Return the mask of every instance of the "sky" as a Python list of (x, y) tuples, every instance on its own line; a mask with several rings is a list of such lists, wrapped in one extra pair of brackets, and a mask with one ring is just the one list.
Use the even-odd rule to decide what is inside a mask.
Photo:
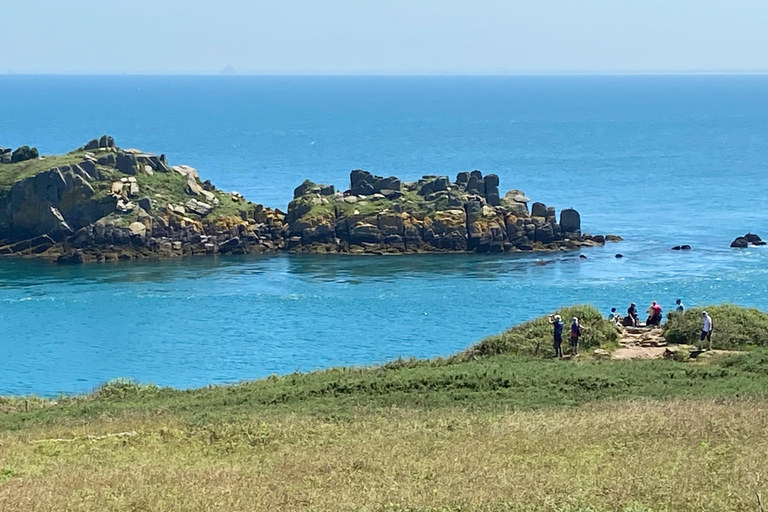
[(0, 73), (90, 73), (216, 74), (229, 65), (240, 74), (474, 74), (768, 72), (768, 0), (268, 0), (0, 0)]

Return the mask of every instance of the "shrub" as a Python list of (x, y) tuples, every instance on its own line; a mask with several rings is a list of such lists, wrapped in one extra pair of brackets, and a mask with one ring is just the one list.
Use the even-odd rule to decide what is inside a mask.
[(118, 399), (118, 400), (147, 395), (156, 393), (158, 390), (157, 386), (151, 384), (147, 385), (143, 385), (136, 382), (131, 379), (123, 378), (117, 378), (106, 382), (97, 387), (91, 395), (91, 398), (98, 399)]
[[(553, 328), (548, 319), (547, 315), (516, 326), (500, 334), (488, 337), (466, 351), (460, 354), (460, 359), (465, 359), (502, 354), (544, 355), (551, 355), (551, 348), (553, 340)], [(580, 339), (580, 348), (608, 347), (616, 345), (619, 338), (619, 334), (613, 323), (605, 319), (595, 307), (586, 305), (580, 305), (562, 309), (557, 312), (562, 318), (565, 325), (563, 335), (563, 347), (566, 352), (569, 343), (570, 325), (572, 317), (578, 317), (581, 323), (585, 328)]]
[(702, 326), (701, 312), (706, 310), (712, 318), (714, 328), (712, 338), (713, 348), (724, 349), (741, 349), (752, 346), (768, 346), (768, 314), (756, 309), (740, 307), (726, 304), (718, 306), (708, 306), (704, 308), (693, 308), (682, 314), (674, 312), (668, 315), (668, 320), (665, 326), (664, 335), (668, 343), (698, 345)]

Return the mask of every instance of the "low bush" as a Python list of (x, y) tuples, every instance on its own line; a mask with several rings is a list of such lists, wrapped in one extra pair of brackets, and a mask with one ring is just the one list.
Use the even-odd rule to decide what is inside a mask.
[[(464, 360), (480, 357), (502, 354), (540, 355), (552, 355), (553, 327), (549, 322), (548, 316), (544, 316), (516, 326), (500, 334), (489, 336), (458, 356)], [(601, 347), (606, 348), (614, 347), (618, 342), (619, 334), (613, 323), (605, 319), (595, 307), (586, 305), (580, 305), (566, 308), (557, 312), (562, 318), (564, 323), (563, 342), (563, 349), (567, 352), (569, 343), (570, 325), (573, 317), (577, 317), (585, 328), (580, 339), (580, 348), (584, 349)]]
[(768, 346), (768, 314), (757, 309), (740, 307), (726, 304), (717, 306), (708, 306), (704, 308), (693, 308), (682, 314), (675, 312), (669, 314), (664, 329), (664, 336), (669, 343), (680, 344), (698, 345), (702, 326), (702, 312), (706, 310), (712, 318), (714, 327), (712, 337), (713, 348), (722, 349), (741, 349), (758, 346)]

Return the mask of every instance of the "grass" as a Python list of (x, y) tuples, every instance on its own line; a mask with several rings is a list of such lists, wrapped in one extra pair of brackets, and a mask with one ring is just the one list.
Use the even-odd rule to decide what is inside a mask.
[[(164, 511), (339, 510), (414, 511), (685, 511), (760, 510), (758, 503), (768, 491), (768, 468), (764, 455), (768, 449), (768, 348), (758, 348), (743, 354), (713, 357), (702, 363), (684, 363), (667, 360), (603, 361), (584, 356), (570, 362), (526, 356), (513, 345), (506, 353), (428, 360), (400, 360), (374, 368), (341, 368), (280, 376), (229, 386), (215, 386), (194, 390), (174, 390), (116, 379), (85, 396), (48, 400), (31, 397), (0, 399), (0, 510)], [(595, 333), (603, 327), (587, 308), (575, 308)], [(550, 331), (535, 321), (521, 327), (516, 333)]]
[(34, 159), (12, 164), (0, 164), (0, 192), (5, 191), (9, 191), (13, 183), (19, 180), (35, 175), (39, 173), (59, 166), (76, 164), (82, 162), (85, 152), (83, 151), (75, 151), (62, 155), (45, 156), (39, 159)]
[[(540, 318), (518, 325), (501, 334), (490, 336), (458, 356), (465, 359), (509, 353), (532, 355), (553, 355), (553, 326), (549, 323), (548, 316)], [(601, 347), (605, 349), (616, 349), (619, 338), (619, 334), (613, 324), (604, 318), (595, 307), (587, 305), (580, 305), (562, 309), (556, 313), (562, 317), (564, 323), (563, 340), (563, 351), (568, 354), (571, 319), (576, 317), (585, 328), (579, 343), (580, 349), (588, 349)]]
[(673, 312), (668, 315), (668, 321), (665, 325), (665, 337), (671, 343), (681, 344), (698, 345), (702, 326), (701, 314), (704, 310), (712, 317), (714, 328), (712, 338), (713, 348), (741, 350), (768, 346), (768, 314), (756, 309), (727, 305), (709, 306), (705, 308), (694, 308), (687, 311), (683, 314)]
[[(374, 414), (359, 414), (340, 420), (296, 415), (268, 418), (255, 414), (230, 423), (192, 425), (162, 411), (150, 416), (105, 417), (81, 426), (32, 428), (21, 434), (4, 435), (1, 448), (0, 499), (1, 510), (198, 511), (317, 510), (551, 511), (688, 511), (757, 510), (757, 495), (766, 492), (767, 468), (763, 457), (768, 447), (768, 404), (761, 400), (702, 400), (661, 402), (606, 402), (570, 409), (475, 414), (460, 408), (433, 410), (393, 409)], [(121, 431), (132, 434), (124, 437), (88, 438)]]
[(457, 207), (449, 208), (447, 204), (447, 198), (443, 197), (436, 201), (427, 201), (415, 191), (402, 190), (402, 197), (394, 200), (386, 199), (369, 199), (351, 204), (327, 195), (328, 204), (312, 204), (310, 195), (294, 199), (293, 204), (306, 204), (311, 208), (302, 218), (307, 219), (326, 218), (330, 215), (337, 215), (341, 217), (367, 217), (376, 216), (380, 213), (390, 208), (396, 203), (400, 204), (405, 211), (433, 212), (439, 210), (456, 209), (463, 210), (463, 207)]
[[(155, 201), (155, 207), (165, 206), (169, 203), (183, 205), (194, 197), (185, 192), (186, 178), (175, 172), (155, 172), (152, 176), (142, 173), (135, 176), (140, 189), (139, 198), (147, 197)], [(64, 155), (57, 155), (11, 164), (0, 165), (0, 199), (6, 196), (14, 182), (58, 166), (76, 164), (83, 160), (86, 151), (76, 150)], [(213, 213), (206, 217), (207, 221), (228, 217), (241, 217), (241, 211), (251, 211), (255, 208), (255, 204), (242, 200), (238, 202), (232, 201), (231, 194), (216, 190), (215, 194), (219, 200), (219, 205), (215, 205)], [(103, 181), (94, 180), (91, 184), (96, 191), (96, 199), (111, 193), (111, 182), (128, 176), (113, 168), (102, 166), (97, 167), (107, 179)], [(195, 213), (189, 212), (189, 216), (196, 217)], [(197, 200), (206, 200), (201, 197)]]

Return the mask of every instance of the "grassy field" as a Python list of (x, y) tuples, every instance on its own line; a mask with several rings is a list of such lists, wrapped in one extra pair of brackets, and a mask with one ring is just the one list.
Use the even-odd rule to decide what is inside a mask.
[(759, 510), (762, 494), (768, 492), (768, 428), (768, 352), (761, 349), (743, 355), (709, 359), (705, 364), (668, 361), (556, 361), (504, 354), (470, 361), (399, 361), (381, 368), (339, 369), (278, 377), (238, 385), (179, 391), (116, 381), (84, 397), (63, 397), (57, 400), (9, 399), (0, 400), (0, 510), (177, 511), (230, 510), (437, 510), (683, 511)]

